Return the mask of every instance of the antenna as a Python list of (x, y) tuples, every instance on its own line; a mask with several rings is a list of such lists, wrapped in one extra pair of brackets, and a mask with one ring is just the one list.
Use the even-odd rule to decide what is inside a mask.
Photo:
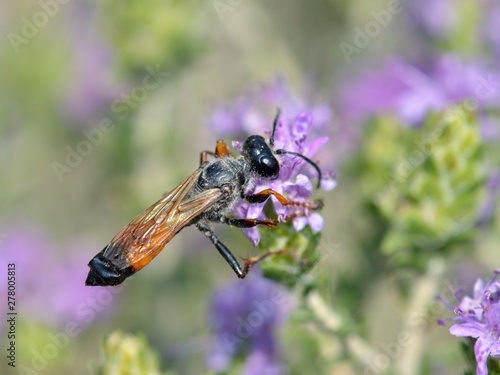
[(322, 178), (322, 174), (320, 169), (317, 164), (312, 161), (312, 160), (301, 154), (295, 152), (283, 150), (284, 149), (280, 149), (275, 151), (275, 153), (279, 155), (284, 154), (290, 154), (301, 158), (307, 162), (312, 166), (314, 167), (318, 174), (318, 182), (317, 187), (320, 188), (320, 186)]
[(271, 136), (269, 142), (271, 149), (274, 145), (274, 138), (276, 129), (281, 113), (281, 109), (279, 108), (278, 107), (276, 115), (273, 122), (273, 126)]

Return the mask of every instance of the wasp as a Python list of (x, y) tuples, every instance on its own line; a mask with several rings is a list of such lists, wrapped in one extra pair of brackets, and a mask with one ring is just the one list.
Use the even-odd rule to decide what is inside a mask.
[[(276, 179), (280, 171), (280, 165), (275, 155), (288, 154), (300, 157), (313, 166), (318, 174), (318, 187), (321, 180), (321, 171), (313, 161), (303, 155), (282, 149), (274, 150), (274, 137), (280, 114), (279, 109), (273, 121), (272, 133), (268, 144), (261, 135), (250, 135), (243, 143), (241, 156), (236, 157), (231, 154), (226, 143), (222, 139), (216, 142), (215, 152), (209, 151), (201, 151), (199, 168), (176, 187), (135, 218), (116, 235), (107, 246), (88, 263), (90, 269), (85, 284), (92, 286), (112, 286), (120, 284), (126, 279), (147, 265), (179, 231), (188, 226), (194, 225), (203, 235), (209, 239), (239, 278), (244, 278), (252, 265), (262, 258), (246, 258), (243, 268), (235, 257), (213, 232), (210, 223), (219, 223), (241, 228), (248, 228), (256, 226), (273, 227), (279, 223), (277, 219), (241, 219), (226, 215), (240, 198), (254, 204), (263, 203), (272, 195), (283, 205), (305, 205), (304, 203), (294, 202), (272, 189), (265, 189), (255, 194), (245, 194), (246, 190), (254, 178)], [(316, 210), (321, 204), (308, 206)], [(207, 160), (210, 155), (213, 159)]]

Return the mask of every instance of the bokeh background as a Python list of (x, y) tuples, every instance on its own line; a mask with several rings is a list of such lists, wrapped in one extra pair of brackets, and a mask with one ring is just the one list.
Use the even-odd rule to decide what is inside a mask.
[[(207, 363), (211, 331), (209, 308), (213, 293), (236, 278), (209, 242), (191, 228), (181, 232), (147, 269), (116, 290), (84, 287), (88, 261), (132, 218), (197, 168), (200, 150), (212, 149), (219, 137), (232, 140), (219, 122), (221, 105), (236, 111), (244, 97), (271, 124), (275, 109), (258, 107), (255, 90), (271, 86), (299, 98), (306, 107), (319, 106), (328, 120), (322, 165), (335, 171), (338, 188), (316, 194), (325, 200), (323, 236), (319, 248), (329, 254), (312, 272), (325, 305), (347, 318), (336, 338), (303, 316), (282, 325), (278, 331), (288, 374), (399, 374), (407, 360), (408, 374), (457, 374), (467, 367), (457, 340), (435, 321), (453, 313), (431, 302), (435, 295), (449, 292), (448, 285), (461, 285), (469, 292), (476, 277), (489, 278), (500, 260), (495, 206), (498, 178), (495, 145), (498, 135), (500, 77), (498, 73), (500, 7), (493, 1), (301, 1), (111, 1), (42, 1), (0, 3), (0, 98), (0, 237), (2, 374), (89, 374), (103, 362), (102, 339), (117, 330), (144, 336), (157, 354), (163, 370), (173, 374), (209, 374)], [(473, 233), (450, 250), (444, 251), (438, 267), (429, 269), (430, 258), (406, 260), (394, 267), (387, 247), (381, 252), (381, 227), (395, 225), (389, 214), (374, 216), (375, 180), (385, 173), (380, 150), (396, 154), (401, 141), (382, 125), (373, 125), (374, 117), (406, 129), (420, 128), (428, 113), (441, 111), (469, 100), (466, 112), (476, 114), (483, 155), (479, 161), (466, 154), (462, 179), (480, 187), (465, 204), (465, 213), (458, 210), (452, 214), (474, 218), (449, 232), (465, 231)], [(6, 332), (6, 263), (17, 263), (17, 369), (8, 368), (5, 357)], [(257, 253), (238, 229), (217, 228), (217, 232), (238, 256)], [(397, 344), (401, 333), (408, 332), (419, 348)], [(379, 352), (386, 358), (371, 370), (367, 364)], [(349, 341), (351, 331), (364, 338), (364, 344)], [(411, 328), (410, 316), (423, 319), (417, 330)], [(363, 142), (368, 125), (373, 137)], [(434, 279), (418, 277), (438, 272)]]

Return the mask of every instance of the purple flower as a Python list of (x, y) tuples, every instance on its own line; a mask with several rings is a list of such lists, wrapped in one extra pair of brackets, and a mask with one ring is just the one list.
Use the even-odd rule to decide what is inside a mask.
[(381, 72), (371, 72), (356, 81), (352, 82), (342, 90), (341, 101), (342, 114), (350, 124), (357, 123), (375, 115), (388, 114), (394, 114), (406, 123), (412, 125), (418, 125), (424, 120), (428, 111), (440, 111), (453, 104), (459, 104), (466, 99), (472, 107), (477, 107), (480, 113), (485, 113), (491, 109), (497, 108), (500, 97), (500, 84), (497, 73), (487, 68), (484, 64), (467, 62), (455, 55), (443, 55), (427, 67), (420, 68), (401, 59), (396, 58), (390, 59)]
[[(86, 265), (88, 260), (83, 254), (88, 253), (88, 244), (76, 242), (60, 251), (39, 226), (20, 222), (16, 224), (3, 225), (1, 229), (5, 236), (0, 243), (0, 258), (3, 264), (15, 264), (16, 276), (16, 311), (22, 312), (23, 316), (29, 316), (33, 320), (52, 325), (64, 329), (67, 324), (73, 322), (80, 329), (85, 327), (98, 316), (107, 313), (116, 293), (98, 288), (89, 288), (84, 285), (86, 274), (88, 269)], [(1, 280), (7, 280), (7, 267), (2, 267), (0, 274)], [(5, 296), (7, 292), (7, 283), (0, 283), (0, 293)]]
[[(340, 102), (342, 110), (340, 114), (345, 120), (344, 124), (356, 129), (360, 137), (363, 122), (368, 118), (383, 115), (395, 115), (405, 126), (419, 126), (425, 119), (428, 111), (442, 111), (459, 104), (465, 113), (477, 111), (482, 136), (485, 142), (497, 141), (500, 137), (500, 123), (494, 113), (498, 113), (500, 100), (500, 72), (489, 69), (482, 63), (467, 62), (457, 55), (449, 54), (440, 57), (426, 67), (418, 67), (403, 60), (394, 58), (387, 63), (381, 72), (372, 72), (352, 83), (342, 91)], [(492, 217), (498, 190), (498, 177), (493, 173), (490, 177), (489, 192), (478, 214), (478, 223), (482, 224)]]
[[(488, 356), (500, 357), (500, 283), (497, 279), (500, 272), (496, 271), (494, 277), (485, 284), (480, 278), (476, 281), (472, 297), (467, 296), (463, 297), (458, 306), (453, 309), (456, 315), (454, 318), (448, 319), (455, 323), (450, 328), (450, 333), (458, 337), (471, 337), (477, 339), (475, 345), (474, 350), (477, 364), (476, 371), (478, 375), (488, 375), (487, 364)], [(459, 299), (458, 293), (456, 293), (457, 300)]]
[(241, 137), (259, 133), (264, 129), (269, 129), (270, 125), (269, 113), (273, 113), (278, 107), (289, 113), (297, 113), (307, 108), (314, 118), (314, 131), (321, 132), (325, 130), (328, 126), (332, 124), (332, 110), (327, 104), (319, 104), (313, 105), (303, 100), (292, 93), (283, 79), (277, 78), (274, 82), (256, 87), (239, 97), (230, 105), (226, 103), (219, 103), (215, 104), (209, 123), (210, 127), (215, 133), (229, 137)]
[[(282, 111), (279, 118), (275, 134), (275, 149), (282, 149), (300, 154), (312, 160), (319, 152), (321, 147), (328, 141), (329, 137), (322, 135), (325, 131), (331, 115), (328, 107), (322, 105), (307, 109), (302, 101), (292, 95), (281, 81), (277, 81), (273, 84), (261, 87), (247, 95), (237, 99), (235, 106), (220, 105), (216, 108), (212, 117), (212, 128), (222, 136), (233, 135), (241, 138), (253, 134), (262, 134), (268, 137), (271, 135), (272, 119), (268, 115), (264, 115), (259, 110), (262, 106), (267, 107), (274, 112), (279, 107)], [(270, 188), (279, 193), (287, 195), (292, 200), (299, 203), (305, 203), (309, 201), (313, 193), (313, 185), (317, 184), (318, 173), (303, 159), (292, 155), (280, 155), (280, 173), (277, 179), (272, 180), (261, 178), (255, 178), (254, 182), (247, 190), (246, 194), (255, 194), (265, 189)], [(323, 225), (323, 219), (318, 213), (301, 206), (289, 206), (285, 207), (272, 197), (274, 207), (279, 219), (283, 220), (292, 216), (295, 229), (299, 230), (309, 225), (313, 231), (317, 232), (321, 230)], [(244, 218), (264, 218), (263, 211), (265, 204), (252, 204), (242, 201), (236, 205), (234, 211), (237, 217)], [(322, 190), (332, 190), (336, 184), (333, 172), (324, 172), (320, 183)], [(244, 231), (255, 246), (260, 242), (260, 234), (256, 227)], [(232, 146), (241, 153), (242, 141), (233, 141)]]
[(290, 312), (295, 305), (295, 301), (286, 289), (273, 281), (263, 278), (260, 272), (256, 269), (247, 279), (245, 283), (235, 282), (217, 291), (214, 295), (210, 309), (210, 317), (213, 334), (208, 360), (208, 366), (217, 373), (228, 369), (234, 357), (239, 354), (244, 354), (246, 359), (242, 374), (249, 375), (266, 375), (282, 374), (284, 370), (284, 365), (281, 360), (280, 348), (277, 339), (277, 329), (287, 318)]

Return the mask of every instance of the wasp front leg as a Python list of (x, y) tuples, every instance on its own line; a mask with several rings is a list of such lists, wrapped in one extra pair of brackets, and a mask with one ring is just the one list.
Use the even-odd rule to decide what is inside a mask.
[(316, 210), (321, 209), (323, 205), (322, 201), (313, 202), (309, 201), (303, 202), (299, 202), (290, 200), (281, 194), (271, 189), (266, 189), (256, 194), (248, 195), (243, 195), (242, 198), (249, 202), (254, 204), (263, 203), (272, 195), (284, 206), (299, 206), (308, 209)]
[(252, 203), (256, 204), (265, 202), (271, 195), (275, 196), (278, 201), (283, 205), (290, 205), (294, 203), (279, 193), (271, 189), (266, 189), (256, 194), (248, 195), (243, 195), (243, 199), (244, 199), (249, 202)]

